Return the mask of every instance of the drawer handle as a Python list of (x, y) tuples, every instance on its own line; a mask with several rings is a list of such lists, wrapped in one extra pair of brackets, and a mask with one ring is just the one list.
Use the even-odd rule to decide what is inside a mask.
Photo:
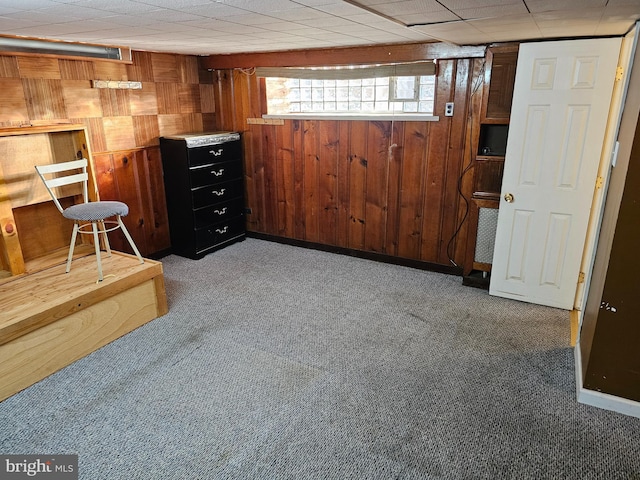
[(226, 213), (227, 209), (227, 207), (225, 207), (221, 210), (214, 210), (214, 214), (215, 213), (219, 215), (224, 215)]
[(224, 168), (220, 168), (219, 170), (215, 171), (216, 170), (211, 171), (211, 175), (212, 174), (216, 176), (219, 176), (223, 174), (224, 170)]
[(213, 190), (212, 193), (218, 196), (220, 196), (224, 195), (226, 189), (224, 188), (220, 190)]
[(223, 234), (227, 232), (228, 230), (228, 226), (225, 226), (224, 229), (218, 229), (214, 230), (219, 234)]
[(216, 151), (217, 150), (210, 150), (209, 153), (215, 156), (219, 156), (222, 155), (223, 151), (223, 148), (221, 148)]

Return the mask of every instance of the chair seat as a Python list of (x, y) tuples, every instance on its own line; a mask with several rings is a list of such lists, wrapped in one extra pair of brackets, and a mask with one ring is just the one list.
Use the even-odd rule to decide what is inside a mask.
[(129, 209), (126, 203), (116, 201), (99, 201), (74, 205), (65, 209), (63, 212), (63, 216), (68, 219), (80, 221), (95, 221), (105, 219), (116, 215), (125, 216), (128, 214)]

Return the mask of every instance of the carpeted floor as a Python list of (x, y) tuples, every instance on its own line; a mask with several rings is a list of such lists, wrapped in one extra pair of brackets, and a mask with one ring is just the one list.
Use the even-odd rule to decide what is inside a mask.
[(576, 403), (573, 357), (568, 312), (488, 296), (486, 291), (461, 286), (461, 278), (250, 239), (194, 261), (174, 256), (163, 259), (170, 312), (0, 404), (0, 454), (78, 454), (81, 480), (190, 479), (640, 479), (640, 420)]

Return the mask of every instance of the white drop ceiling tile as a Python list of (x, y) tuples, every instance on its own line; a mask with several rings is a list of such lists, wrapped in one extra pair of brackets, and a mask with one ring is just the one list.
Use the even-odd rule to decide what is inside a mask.
[(538, 24), (543, 24), (546, 22), (556, 22), (560, 21), (567, 22), (574, 22), (584, 20), (594, 20), (599, 21), (605, 10), (602, 6), (597, 8), (585, 8), (577, 10), (566, 10), (550, 12), (534, 13), (533, 17)]
[(57, 15), (50, 13), (43, 13), (38, 10), (33, 11), (21, 11), (5, 15), (4, 17), (10, 20), (12, 19), (19, 20), (30, 21), (43, 24), (56, 23), (60, 23), (66, 20), (77, 20), (79, 17), (66, 17), (63, 15)]
[(425, 14), (405, 14), (395, 15), (394, 19), (401, 22), (405, 25), (410, 26), (428, 24), (435, 24), (445, 22), (457, 21), (461, 20), (458, 16), (445, 10), (446, 11), (423, 13)]
[(331, 18), (331, 16), (322, 11), (306, 8), (297, 8), (288, 11), (272, 12), (269, 17), (277, 18), (283, 20), (290, 21), (309, 20), (313, 20), (323, 18)]
[(529, 13), (523, 3), (520, 3), (500, 6), (489, 6), (480, 8), (462, 9), (455, 10), (456, 15), (465, 20), (486, 18), (499, 17), (505, 15), (511, 15), (524, 14)]
[(473, 27), (473, 26), (462, 21), (441, 24), (413, 27), (411, 28), (438, 39), (456, 44), (466, 44), (464, 43), (475, 44), (490, 42), (490, 37), (486, 34)]
[(604, 11), (602, 21), (633, 21), (640, 18), (640, 6), (607, 6)]
[(189, 7), (182, 9), (183, 12), (199, 16), (213, 18), (222, 18), (250, 13), (242, 9), (220, 3), (211, 3), (206, 5), (201, 5)]
[(240, 9), (252, 12), (267, 13), (287, 10), (300, 7), (300, 5), (290, 0), (270, 0), (266, 1), (246, 0), (216, 0), (217, 3), (228, 5)]
[(29, 0), (28, 5), (25, 0), (2, 0), (2, 6), (8, 8), (14, 8), (18, 10), (32, 10), (42, 8), (53, 7), (57, 5), (58, 3), (52, 0)]
[[(178, 10), (188, 7), (210, 4), (212, 2), (209, 0), (143, 0), (141, 3), (155, 6), (160, 7)], [(108, 2), (102, 2), (109, 4), (111, 0)]]
[(531, 13), (537, 13), (549, 11), (566, 10), (579, 10), (583, 8), (596, 7), (603, 7), (607, 4), (607, 0), (527, 0), (527, 7)]
[(526, 9), (523, 0), (439, 0), (440, 3), (447, 8), (456, 12), (461, 9), (479, 8), (499, 6), (520, 5)]
[(151, 10), (157, 10), (158, 7), (147, 4), (129, 0), (111, 0), (107, 1), (101, 0), (82, 0), (66, 6), (71, 8), (82, 7), (86, 9), (92, 9), (98, 11), (103, 11), (122, 14), (128, 14), (132, 15), (136, 14), (145, 13)]
[(249, 25), (260, 25), (269, 24), (274, 22), (274, 17), (272, 17), (256, 13), (248, 12), (243, 14), (226, 16), (223, 18), (227, 21), (234, 23)]
[(599, 36), (610, 35), (621, 35), (626, 33), (634, 22), (630, 23), (627, 21), (608, 21), (606, 22), (601, 22), (597, 27), (595, 31), (595, 35)]
[(537, 25), (533, 18), (533, 16), (529, 14), (524, 14), (522, 15), (507, 15), (500, 17), (480, 19), (475, 19), (467, 21), (467, 23), (483, 31), (490, 31), (511, 26), (518, 28), (529, 26), (535, 26)]
[(596, 24), (587, 26), (588, 25), (573, 26), (570, 25), (566, 26), (560, 26), (548, 28), (540, 28), (542, 35), (546, 38), (566, 37), (575, 36), (594, 36), (597, 28)]

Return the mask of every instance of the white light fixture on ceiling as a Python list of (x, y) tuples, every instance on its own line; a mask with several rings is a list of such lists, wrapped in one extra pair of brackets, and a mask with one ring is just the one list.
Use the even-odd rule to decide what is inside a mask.
[(5, 54), (32, 54), (87, 58), (131, 62), (131, 54), (130, 49), (122, 47), (76, 43), (24, 37), (18, 37), (0, 36), (0, 53)]

